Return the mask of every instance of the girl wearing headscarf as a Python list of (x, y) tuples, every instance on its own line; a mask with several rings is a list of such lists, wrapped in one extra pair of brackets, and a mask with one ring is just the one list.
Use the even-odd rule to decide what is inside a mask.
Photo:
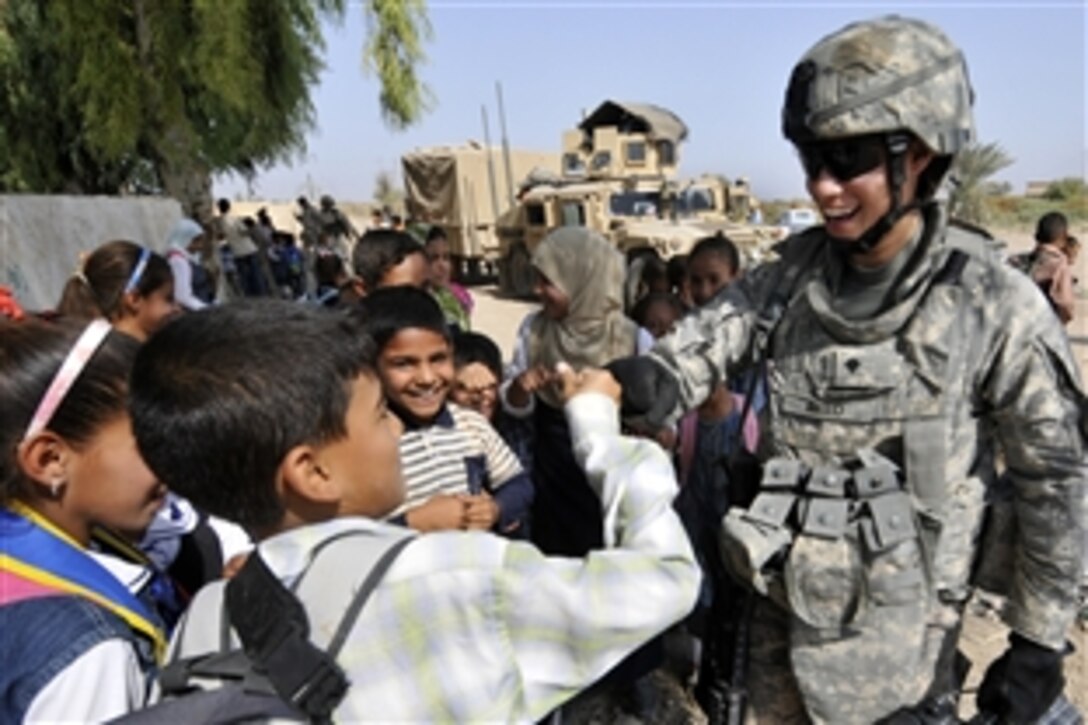
[(600, 503), (573, 457), (570, 435), (555, 382), (555, 364), (564, 361), (576, 369), (603, 366), (614, 359), (646, 351), (653, 345), (652, 337), (623, 314), (624, 257), (602, 236), (581, 227), (562, 227), (549, 234), (538, 246), (531, 261), (537, 274), (535, 292), (543, 307), (527, 316), (520, 327), (508, 378), (500, 393), (504, 409), (513, 416), (534, 418), (535, 436), (533, 476), (536, 492), (533, 514), (533, 540), (541, 550), (550, 555), (581, 556), (603, 545)]
[(202, 226), (190, 218), (182, 218), (175, 225), (167, 239), (167, 258), (174, 276), (176, 302), (183, 308), (191, 311), (200, 309), (212, 302), (215, 296), (215, 282), (211, 274), (202, 264), (200, 258), (201, 251), (205, 244), (205, 231)]

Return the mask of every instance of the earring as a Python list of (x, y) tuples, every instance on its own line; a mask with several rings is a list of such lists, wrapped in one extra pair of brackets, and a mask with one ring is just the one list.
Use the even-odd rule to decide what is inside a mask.
[(49, 487), (51, 496), (53, 498), (58, 498), (61, 490), (65, 484), (64, 480), (60, 478), (56, 478), (51, 482)]

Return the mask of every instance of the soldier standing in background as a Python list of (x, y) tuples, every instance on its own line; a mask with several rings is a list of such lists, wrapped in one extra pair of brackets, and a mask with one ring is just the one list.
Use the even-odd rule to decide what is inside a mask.
[(1066, 636), (1076, 611), (1085, 521), (1085, 396), (1062, 326), (1030, 280), (1004, 263), (991, 239), (951, 224), (934, 195), (953, 159), (974, 137), (971, 90), (964, 58), (939, 28), (917, 20), (888, 17), (848, 26), (818, 42), (793, 69), (782, 112), (783, 134), (797, 148), (811, 196), (827, 222), (783, 241), (778, 260), (753, 270), (641, 357), (624, 359), (612, 367), (624, 388), (626, 415), (653, 427), (700, 403), (717, 384), (755, 365), (766, 374), (769, 400), (762, 419), (762, 476), (749, 503), (728, 511), (719, 538), (726, 565), (756, 593), (750, 621), (747, 686), (749, 717), (759, 722), (953, 722), (959, 686), (954, 675), (955, 650), (1000, 454), (1012, 489), (1016, 526), (1012, 560), (1007, 563), (1009, 648), (986, 672), (976, 700), (982, 716), (1001, 722), (1072, 722), (1076, 715), (1061, 695)]
[(350, 262), (354, 244), (358, 237), (358, 233), (348, 218), (336, 207), (334, 199), (328, 195), (323, 195), (320, 200), (321, 209), (319, 213), (321, 224), (321, 235), (322, 243), (327, 244), (330, 248), (344, 259), (346, 263)]
[(301, 226), (300, 235), (304, 272), (304, 288), (307, 295), (316, 295), (317, 285), (314, 270), (314, 265), (316, 258), (316, 249), (321, 240), (322, 230), (322, 215), (310, 202), (306, 196), (300, 196), (297, 201), (300, 211), (295, 217)]

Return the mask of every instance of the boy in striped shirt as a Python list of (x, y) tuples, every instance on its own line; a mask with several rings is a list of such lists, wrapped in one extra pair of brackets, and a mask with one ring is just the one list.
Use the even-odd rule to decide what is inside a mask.
[(406, 491), (405, 500), (389, 518), (421, 531), (460, 529), (492, 530), (515, 538), (526, 538), (529, 524), (527, 518), (533, 495), (532, 481), (522, 469), (516, 457), (484, 417), (447, 401), (454, 374), (452, 341), (440, 307), (429, 294), (409, 286), (379, 289), (364, 299), (362, 308), (367, 330), (378, 346), (378, 373), (390, 406), (405, 425), (399, 446)]

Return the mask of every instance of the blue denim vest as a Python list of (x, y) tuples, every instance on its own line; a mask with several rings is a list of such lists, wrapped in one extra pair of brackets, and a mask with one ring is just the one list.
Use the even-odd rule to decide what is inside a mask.
[(111, 639), (122, 639), (133, 644), (149, 683), (153, 670), (153, 655), (149, 644), (116, 615), (80, 596), (60, 595), (25, 600), (0, 607), (0, 694), (0, 723), (23, 722), (27, 710), (39, 692), (59, 674), (94, 646)]

